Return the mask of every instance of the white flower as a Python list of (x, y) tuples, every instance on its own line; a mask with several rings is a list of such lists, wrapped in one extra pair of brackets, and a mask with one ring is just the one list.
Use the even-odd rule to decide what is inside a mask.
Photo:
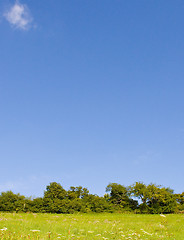
[(0, 229), (2, 231), (6, 231), (8, 229), (5, 227), (2, 229)]

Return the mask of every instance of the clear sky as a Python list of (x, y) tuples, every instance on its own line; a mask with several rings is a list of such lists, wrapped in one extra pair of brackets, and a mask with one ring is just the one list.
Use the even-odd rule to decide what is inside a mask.
[(155, 0), (77, 0), (22, 0), (18, 1), (10, 0), (1, 0), (0, 5), (0, 164), (0, 192), (9, 190), (29, 196), (42, 196), (46, 186), (53, 181), (59, 182), (66, 190), (70, 185), (87, 187), (93, 193), (104, 195), (106, 186), (112, 181), (127, 186), (137, 181), (142, 181), (147, 184), (151, 182), (172, 188), (177, 192), (184, 191), (183, 183), (184, 155), (184, 0), (169, 0), (165, 1)]

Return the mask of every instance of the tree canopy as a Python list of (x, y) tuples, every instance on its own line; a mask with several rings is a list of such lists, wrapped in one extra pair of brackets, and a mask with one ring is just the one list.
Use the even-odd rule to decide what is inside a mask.
[(68, 190), (64, 189), (60, 183), (55, 182), (51, 182), (46, 188), (44, 192), (44, 196), (42, 197), (31, 199), (19, 194), (16, 194), (11, 191), (3, 192), (0, 195), (0, 211), (15, 212), (45, 212), (54, 213), (95, 212), (126, 212), (128, 211), (138, 213), (149, 213), (153, 214), (164, 213), (176, 213), (180, 211), (184, 211), (184, 193), (179, 194), (175, 194), (172, 189), (160, 186), (152, 183), (147, 185), (141, 182), (136, 182), (130, 186), (126, 186), (116, 183), (109, 183), (106, 188), (106, 194), (102, 197), (92, 194), (90, 194), (88, 189), (81, 186), (76, 187), (72, 186)]

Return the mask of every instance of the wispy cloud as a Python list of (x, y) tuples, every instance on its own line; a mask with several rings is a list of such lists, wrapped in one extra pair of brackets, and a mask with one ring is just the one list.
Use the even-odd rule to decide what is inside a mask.
[(40, 174), (39, 176), (35, 175), (28, 176), (26, 177), (20, 177), (17, 179), (5, 181), (1, 181), (0, 186), (0, 193), (5, 191), (12, 191), (15, 193), (19, 193), (24, 195), (28, 197), (32, 195), (33, 196), (42, 196), (46, 186), (52, 181), (50, 179), (52, 178), (49, 176)]
[(154, 161), (157, 161), (155, 160), (159, 157), (153, 152), (151, 151), (147, 151), (145, 152), (137, 157), (138, 158), (133, 161), (135, 165), (142, 165), (146, 164), (150, 163), (149, 164)]
[(25, 30), (29, 29), (33, 20), (33, 19), (27, 6), (28, 5), (22, 4), (18, 1), (16, 1), (14, 5), (9, 8), (4, 14), (4, 16), (9, 23), (14, 27), (18, 29)]

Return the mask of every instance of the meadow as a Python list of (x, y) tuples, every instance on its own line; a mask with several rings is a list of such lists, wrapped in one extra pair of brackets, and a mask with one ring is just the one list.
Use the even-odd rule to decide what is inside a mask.
[(104, 214), (106, 213), (98, 214), (56, 214), (14, 213), (0, 213), (0, 239), (3, 240), (13, 239), (11, 240), (24, 239), (37, 239), (41, 240), (48, 239), (91, 239), (149, 239), (169, 239), (184, 240), (184, 215), (181, 214), (159, 215), (119, 214)]

